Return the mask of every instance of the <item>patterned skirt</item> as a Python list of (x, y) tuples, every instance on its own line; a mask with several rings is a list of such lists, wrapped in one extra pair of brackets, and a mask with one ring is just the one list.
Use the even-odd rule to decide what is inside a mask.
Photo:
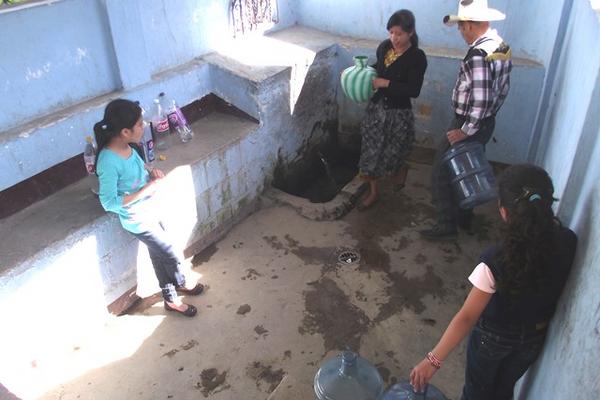
[(377, 178), (387, 175), (397, 173), (403, 165), (412, 148), (415, 139), (414, 116), (412, 109), (385, 109), (382, 101), (375, 103), (368, 103), (367, 114), (361, 124), (361, 133), (362, 137), (361, 154), (359, 165), (361, 177), (367, 179)]

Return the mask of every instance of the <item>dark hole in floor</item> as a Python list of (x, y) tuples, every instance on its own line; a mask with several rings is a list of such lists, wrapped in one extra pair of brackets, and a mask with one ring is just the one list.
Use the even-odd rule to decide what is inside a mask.
[(354, 145), (344, 145), (339, 143), (337, 139), (337, 133), (331, 133), (324, 142), (305, 151), (301, 159), (285, 166), (281, 161), (276, 169), (273, 183), (274, 187), (290, 194), (304, 198), (314, 203), (323, 203), (332, 200), (348, 182), (352, 180), (358, 173), (358, 163), (360, 155), (360, 148)]

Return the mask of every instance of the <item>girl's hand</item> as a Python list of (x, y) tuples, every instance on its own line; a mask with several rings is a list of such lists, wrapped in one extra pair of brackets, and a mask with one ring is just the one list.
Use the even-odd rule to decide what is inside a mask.
[(157, 168), (153, 168), (149, 173), (151, 179), (154, 180), (161, 179), (165, 177), (165, 176), (164, 172)]
[(372, 82), (373, 89), (386, 88), (389, 86), (390, 81), (386, 79), (382, 78), (374, 78)]
[(410, 382), (416, 392), (420, 392), (424, 390), (426, 386), (433, 376), (437, 371), (437, 370), (425, 357), (418, 365), (414, 367), (410, 374)]

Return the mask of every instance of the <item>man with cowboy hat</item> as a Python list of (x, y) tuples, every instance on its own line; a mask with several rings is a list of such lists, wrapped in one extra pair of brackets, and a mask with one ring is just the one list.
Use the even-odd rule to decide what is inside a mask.
[(437, 210), (437, 223), (431, 228), (420, 232), (425, 238), (434, 239), (456, 236), (458, 226), (470, 231), (473, 215), (472, 210), (459, 210), (450, 181), (450, 175), (441, 159), (450, 146), (461, 141), (477, 141), (485, 145), (492, 136), (495, 124), (495, 117), (508, 94), (510, 85), (509, 76), (512, 66), (510, 49), (494, 29), (490, 29), (490, 21), (505, 20), (505, 15), (499, 11), (488, 7), (488, 0), (460, 0), (458, 14), (445, 16), (443, 22), (449, 26), (457, 24), (463, 38), (469, 46), (467, 54), (461, 63), (460, 71), (452, 94), (452, 105), (455, 115), (449, 130), (444, 136), (435, 156), (431, 181), (431, 190), (433, 202)]

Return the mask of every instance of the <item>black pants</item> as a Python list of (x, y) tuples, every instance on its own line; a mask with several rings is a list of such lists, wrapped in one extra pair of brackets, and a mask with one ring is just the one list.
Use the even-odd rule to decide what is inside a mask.
[[(438, 223), (451, 227), (456, 227), (459, 212), (470, 214), (473, 210), (459, 210), (457, 199), (451, 184), (451, 176), (446, 165), (442, 161), (443, 156), (450, 147), (450, 145), (445, 132), (438, 145), (434, 159), (433, 168), (431, 179), (431, 189), (432, 201), (437, 211)], [(482, 120), (479, 131), (474, 135), (465, 139), (466, 142), (471, 141), (477, 141), (481, 143), (485, 146), (489, 141), (493, 135), (495, 124), (495, 117), (491, 116)], [(448, 131), (461, 128), (465, 121), (465, 117), (456, 116), (449, 127)]]
[(465, 384), (463, 388), (462, 400), (508, 400), (512, 399), (515, 384), (537, 358), (541, 351), (546, 335), (546, 330), (537, 331), (533, 330), (526, 333), (517, 333), (500, 328), (492, 328), (480, 320), (470, 335), (467, 350), (467, 363), (465, 375)]
[(152, 263), (165, 301), (172, 302), (177, 295), (176, 288), (184, 286), (185, 282), (185, 277), (180, 268), (181, 260), (174, 250), (173, 246), (162, 224), (157, 224), (156, 228), (134, 235), (147, 246)]

